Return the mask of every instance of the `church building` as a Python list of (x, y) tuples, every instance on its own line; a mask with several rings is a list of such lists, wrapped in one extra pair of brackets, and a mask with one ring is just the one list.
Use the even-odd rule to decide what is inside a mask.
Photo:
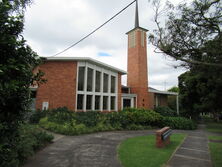
[[(34, 109), (51, 109), (65, 106), (71, 110), (76, 111), (101, 111), (106, 112), (115, 111), (119, 111), (125, 107), (143, 108), (152, 109), (158, 106), (167, 106), (167, 96), (172, 95), (177, 96), (177, 93), (156, 90), (148, 87), (147, 47), (146, 34), (147, 30), (139, 26), (138, 6), (136, 1), (135, 26), (133, 29), (126, 33), (128, 37), (128, 53), (127, 72), (123, 70), (114, 67), (108, 64), (103, 63), (91, 58), (85, 57), (47, 57), (45, 63), (37, 68), (45, 73), (44, 78), (48, 81), (45, 83), (31, 88), (34, 93)], [(127, 75), (127, 86), (121, 85), (121, 79), (122, 75)]]

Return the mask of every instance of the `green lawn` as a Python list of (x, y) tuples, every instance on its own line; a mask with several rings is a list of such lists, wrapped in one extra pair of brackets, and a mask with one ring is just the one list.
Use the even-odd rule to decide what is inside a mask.
[(155, 144), (155, 140), (156, 138), (154, 135), (144, 136), (137, 137), (128, 139), (122, 142), (118, 149), (118, 155), (121, 162), (124, 167), (159, 167), (161, 166), (168, 161), (174, 151), (177, 147), (183, 140), (186, 135), (182, 134), (175, 134), (171, 135), (171, 144), (170, 144), (164, 148), (156, 148)]
[(209, 140), (222, 140), (222, 136), (208, 136)]
[(222, 122), (216, 123), (218, 122), (206, 122), (207, 127), (206, 125), (206, 127), (207, 131), (211, 132), (222, 133)]
[[(216, 143), (210, 142), (209, 144), (211, 155), (213, 162), (213, 166), (216, 167), (221, 167), (222, 165), (222, 157), (221, 159), (222, 151), (222, 143)], [(212, 140), (222, 140), (222, 136), (209, 136), (208, 138)]]

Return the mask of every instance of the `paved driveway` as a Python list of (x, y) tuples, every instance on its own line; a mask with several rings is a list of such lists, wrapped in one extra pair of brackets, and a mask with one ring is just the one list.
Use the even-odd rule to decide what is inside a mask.
[(44, 149), (38, 152), (38, 153), (28, 160), (24, 167), (121, 167), (117, 157), (117, 147), (121, 142), (127, 138), (138, 136), (142, 136), (155, 133), (153, 130), (146, 130), (142, 131), (128, 131), (108, 132), (94, 133), (94, 134), (75, 136), (63, 136), (65, 137), (60, 136), (55, 142)]

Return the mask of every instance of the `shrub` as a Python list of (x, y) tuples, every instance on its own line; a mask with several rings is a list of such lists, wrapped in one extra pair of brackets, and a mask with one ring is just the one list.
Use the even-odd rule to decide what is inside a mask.
[[(161, 115), (151, 110), (137, 109), (131, 108), (127, 108), (122, 111), (118, 112), (114, 112), (103, 114), (105, 118), (105, 124), (108, 124), (115, 128), (120, 129), (128, 129), (128, 127), (132, 125), (132, 126), (136, 125), (141, 126), (157, 126), (161, 123), (162, 117)], [(139, 129), (141, 129), (140, 127)]]
[(61, 124), (72, 121), (73, 119), (74, 117), (75, 119), (75, 113), (72, 111), (68, 110), (68, 108), (66, 107), (61, 107), (59, 108), (50, 110), (47, 114), (48, 120), (51, 122), (53, 122)]
[[(48, 143), (52, 141), (53, 137), (54, 136), (50, 135), (38, 128), (38, 126), (31, 125), (27, 124), (23, 124), (19, 129), (19, 136), (13, 140), (16, 140), (18, 144), (15, 147), (14, 145), (16, 152), (14, 152), (15, 158), (11, 161), (15, 161), (12, 163), (13, 165), (16, 160), (19, 165), (23, 164), (25, 160), (29, 157), (34, 154), (34, 152)], [(4, 164), (4, 166), (10, 166), (10, 164)]]
[(157, 107), (153, 110), (156, 112), (162, 115), (163, 116), (172, 117), (177, 116), (177, 114), (175, 110), (173, 110), (170, 108), (166, 106), (160, 106), (158, 107)]
[(180, 129), (189, 130), (196, 129), (197, 126), (196, 123), (189, 119), (182, 117), (163, 117), (162, 124), (162, 126), (168, 126), (172, 128), (173, 129)]
[(97, 124), (100, 120), (101, 115), (102, 113), (98, 111), (89, 111), (85, 112), (76, 112), (75, 114), (75, 118), (78, 124), (84, 124), (88, 127), (93, 127), (97, 125)]
[(87, 127), (83, 124), (76, 124), (76, 121), (74, 120), (67, 122), (61, 124), (49, 121), (47, 117), (43, 118), (42, 118), (39, 123), (41, 127), (42, 127), (49, 130), (54, 132), (59, 133), (66, 135), (74, 135), (88, 133), (90, 132), (90, 129), (86, 128)]
[(29, 111), (31, 112), (29, 119), (29, 122), (33, 124), (39, 123), (40, 119), (46, 116), (46, 115), (48, 111), (44, 110), (37, 110), (33, 111)]

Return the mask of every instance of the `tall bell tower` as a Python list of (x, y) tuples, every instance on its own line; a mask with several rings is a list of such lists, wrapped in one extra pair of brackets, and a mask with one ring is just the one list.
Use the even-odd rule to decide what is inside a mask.
[(128, 36), (128, 64), (127, 69), (128, 73), (127, 78), (127, 86), (131, 88), (131, 93), (133, 93), (137, 94), (137, 107), (140, 108), (147, 108), (149, 107), (148, 90), (148, 85), (147, 64), (147, 48), (146, 33), (148, 30), (143, 28), (139, 26), (139, 25), (138, 2), (136, 0), (135, 19), (135, 26), (133, 29), (126, 33)]

